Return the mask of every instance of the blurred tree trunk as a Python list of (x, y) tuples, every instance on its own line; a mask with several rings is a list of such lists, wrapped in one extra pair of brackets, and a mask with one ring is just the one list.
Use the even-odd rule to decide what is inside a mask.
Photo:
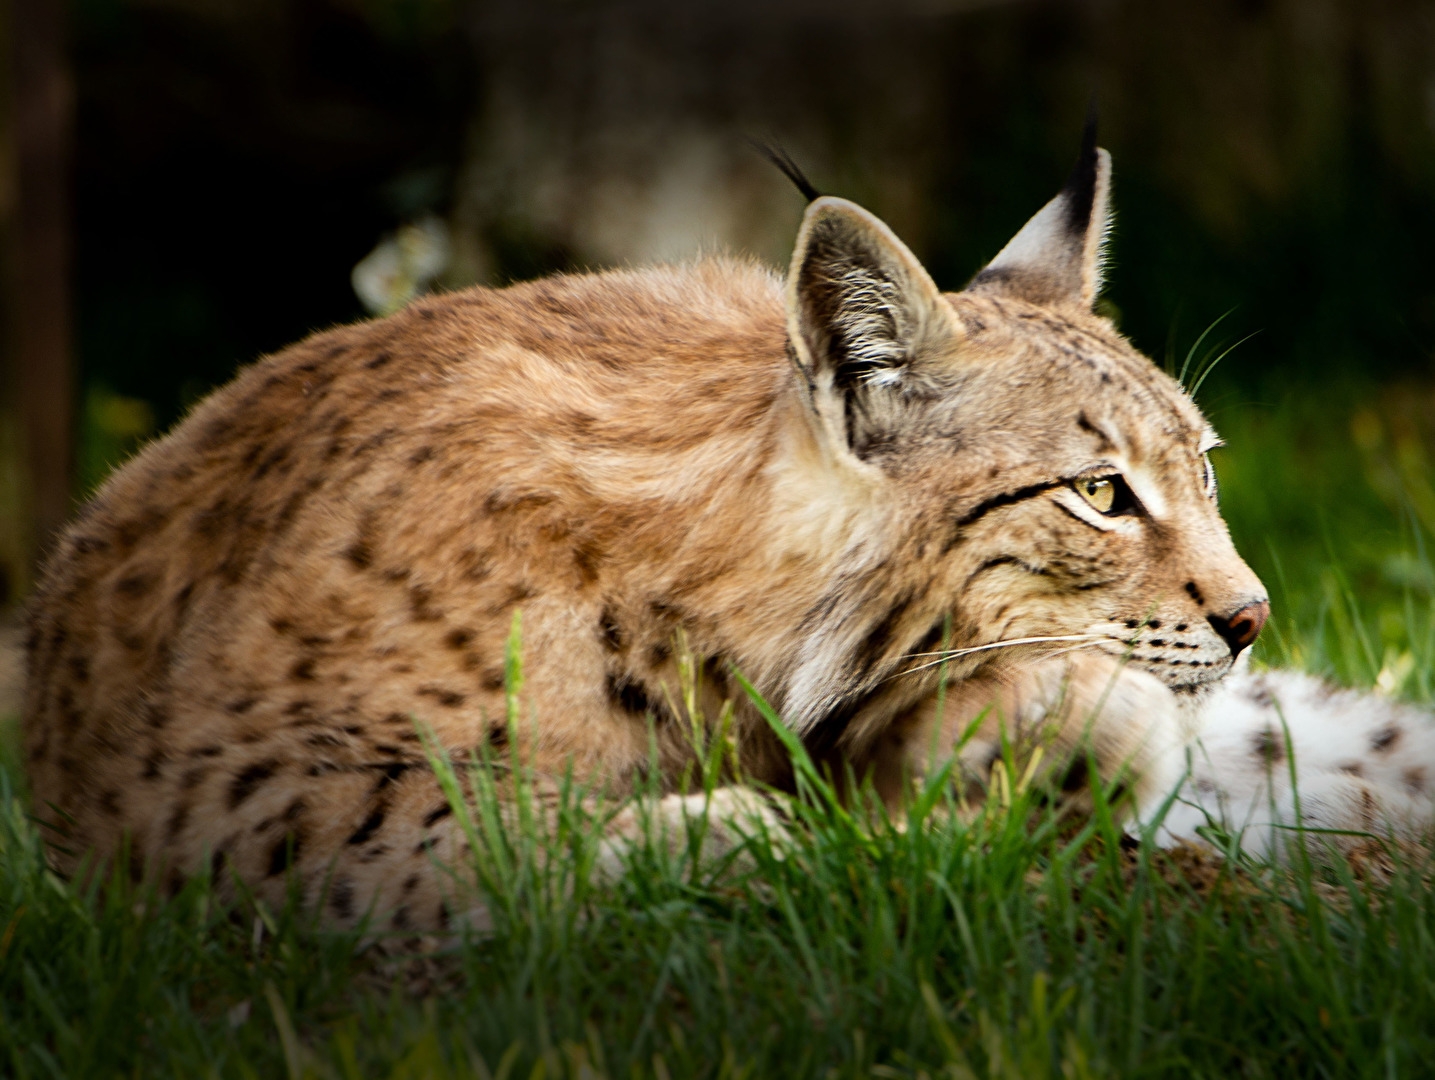
[[(26, 474), (30, 522), (24, 542), (27, 563), (44, 551), (69, 514), (73, 452), (74, 379), (71, 336), (70, 255), (70, 165), (73, 88), (66, 47), (65, 3), (55, 0), (10, 0), (8, 21), (9, 97), (14, 189), (6, 231), (11, 249), (7, 263), (8, 352), (12, 360), (11, 395), (19, 416), (21, 457)], [(28, 577), (29, 566), (21, 566), (12, 579)]]

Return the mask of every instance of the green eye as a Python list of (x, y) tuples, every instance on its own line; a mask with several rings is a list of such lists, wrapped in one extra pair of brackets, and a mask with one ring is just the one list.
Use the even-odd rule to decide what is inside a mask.
[(1076, 490), (1097, 511), (1105, 514), (1111, 511), (1115, 501), (1116, 489), (1112, 480), (1105, 478), (1085, 478), (1076, 482)]

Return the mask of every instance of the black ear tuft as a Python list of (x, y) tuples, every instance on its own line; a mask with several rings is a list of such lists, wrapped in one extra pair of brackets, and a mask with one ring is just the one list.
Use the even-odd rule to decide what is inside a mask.
[(800, 168), (783, 148), (777, 145), (756, 139), (749, 139), (750, 144), (765, 158), (776, 167), (794, 184), (810, 204), (822, 195), (808, 179)]
[(1067, 227), (1073, 234), (1084, 235), (1091, 223), (1093, 206), (1096, 198), (1098, 177), (1100, 166), (1097, 141), (1098, 119), (1094, 98), (1089, 107), (1083, 131), (1081, 147), (1077, 161), (1062, 190), (1067, 199), (1066, 208)]

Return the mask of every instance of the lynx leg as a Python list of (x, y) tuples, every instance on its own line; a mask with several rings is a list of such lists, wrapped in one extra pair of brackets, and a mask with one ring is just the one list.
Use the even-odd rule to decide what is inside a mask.
[(751, 839), (767, 845), (779, 857), (791, 838), (786, 823), (770, 798), (749, 787), (734, 785), (714, 789), (711, 794), (667, 795), (652, 803), (640, 800), (629, 804), (610, 822), (597, 859), (597, 873), (605, 880), (613, 880), (624, 874), (630, 851), (647, 840), (663, 845), (671, 857), (682, 857), (692, 839), (700, 837), (699, 861), (715, 865), (733, 854)]

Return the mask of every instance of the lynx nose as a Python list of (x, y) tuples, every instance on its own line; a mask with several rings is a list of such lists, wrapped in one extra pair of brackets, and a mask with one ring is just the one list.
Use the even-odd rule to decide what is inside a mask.
[(1233, 660), (1245, 648), (1255, 641), (1268, 617), (1270, 608), (1268, 600), (1263, 599), (1247, 604), (1228, 616), (1208, 615), (1208, 621), (1215, 630), (1228, 644)]

